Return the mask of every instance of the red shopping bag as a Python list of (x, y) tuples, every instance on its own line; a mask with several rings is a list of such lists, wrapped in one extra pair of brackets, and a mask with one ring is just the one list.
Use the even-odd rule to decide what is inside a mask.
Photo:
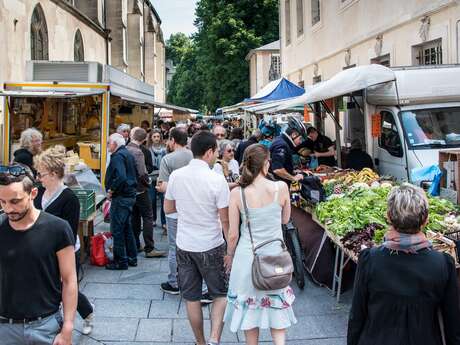
[(92, 265), (99, 266), (104, 266), (109, 263), (109, 259), (106, 253), (105, 245), (108, 240), (112, 238), (112, 234), (109, 232), (102, 232), (104, 233), (99, 233), (95, 235), (91, 238), (91, 250), (90, 261)]

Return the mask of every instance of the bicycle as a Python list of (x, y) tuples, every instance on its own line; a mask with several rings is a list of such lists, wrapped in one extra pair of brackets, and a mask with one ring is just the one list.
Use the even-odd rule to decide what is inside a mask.
[(304, 257), (304, 255), (301, 247), (297, 228), (293, 225), (292, 221), (289, 221), (288, 224), (283, 225), (283, 237), (288, 250), (291, 255), (293, 263), (294, 269), (294, 277), (299, 288), (303, 289), (305, 285)]

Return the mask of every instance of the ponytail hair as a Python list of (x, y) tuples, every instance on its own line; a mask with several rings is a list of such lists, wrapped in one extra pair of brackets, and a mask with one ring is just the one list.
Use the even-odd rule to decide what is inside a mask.
[(265, 163), (269, 158), (269, 150), (264, 146), (260, 144), (253, 144), (248, 147), (244, 152), (240, 178), (239, 183), (242, 188), (249, 186), (262, 171)]

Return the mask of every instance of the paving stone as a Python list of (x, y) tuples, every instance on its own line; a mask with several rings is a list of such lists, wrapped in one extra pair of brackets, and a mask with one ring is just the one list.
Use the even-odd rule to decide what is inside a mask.
[(150, 310), (147, 318), (167, 318), (165, 319), (174, 318), (185, 318), (180, 316), (178, 312), (179, 306), (179, 299), (175, 300), (165, 301), (164, 300), (160, 301), (151, 301)]
[(299, 322), (288, 329), (287, 338), (289, 340), (305, 340), (317, 338), (326, 338), (322, 327), (321, 322), (317, 317), (313, 316), (307, 316), (303, 317), (298, 317), (297, 320)]
[(146, 285), (124, 284), (111, 284), (91, 283), (87, 283), (84, 289), (83, 293), (89, 297), (101, 299), (134, 299), (161, 300), (163, 297), (163, 295), (156, 285)]
[(172, 329), (172, 319), (141, 319), (139, 325), (135, 340), (138, 341), (171, 341)]
[(103, 283), (114, 283), (118, 281), (122, 273), (121, 271), (113, 271), (107, 270), (103, 267), (85, 266), (84, 271), (83, 282), (88, 283), (88, 282)]
[(94, 323), (94, 328), (90, 338), (100, 341), (134, 341), (139, 322), (139, 319), (135, 318), (100, 318), (96, 317)]
[[(179, 342), (183, 342), (194, 341), (194, 337), (189, 321), (185, 319), (181, 320), (175, 319), (173, 322), (173, 343)], [(228, 327), (224, 327), (222, 335), (221, 342), (237, 342), (238, 340), (235, 334), (229, 331)], [(205, 319), (204, 324), (204, 329), (205, 337), (209, 337), (210, 331), (210, 321)]]
[(324, 333), (328, 338), (337, 337), (343, 337), (347, 335), (348, 319), (348, 313), (340, 313), (342, 314), (317, 316), (316, 318), (318, 319)]
[(162, 283), (167, 281), (167, 274), (163, 273), (144, 271), (141, 270), (137, 271), (131, 271), (129, 270), (122, 273), (121, 277), (119, 278), (119, 282), (123, 283), (140, 284), (144, 284), (159, 285)]
[(131, 300), (109, 299), (96, 299), (95, 304), (95, 317), (117, 317), (140, 318), (146, 318), (148, 317), (151, 301), (149, 300)]

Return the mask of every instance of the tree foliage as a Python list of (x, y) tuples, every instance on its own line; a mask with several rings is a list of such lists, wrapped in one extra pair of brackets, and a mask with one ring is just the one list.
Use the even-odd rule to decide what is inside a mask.
[[(197, 3), (195, 24), (198, 31), (191, 39), (188, 47), (180, 34), (172, 35), (167, 44), (171, 46), (170, 51), (185, 52), (170, 56), (182, 56), (172, 81), (168, 97), (169, 101), (183, 106), (214, 110), (218, 107), (236, 103), (249, 96), (249, 68), (248, 63), (245, 59), (250, 50), (278, 39), (278, 0), (201, 0)], [(183, 45), (186, 49), (177, 49)]]
[(191, 39), (183, 33), (175, 33), (177, 34), (172, 34), (166, 43), (166, 59), (171, 59), (175, 66), (177, 66), (180, 64), (182, 58), (191, 47), (192, 43)]

